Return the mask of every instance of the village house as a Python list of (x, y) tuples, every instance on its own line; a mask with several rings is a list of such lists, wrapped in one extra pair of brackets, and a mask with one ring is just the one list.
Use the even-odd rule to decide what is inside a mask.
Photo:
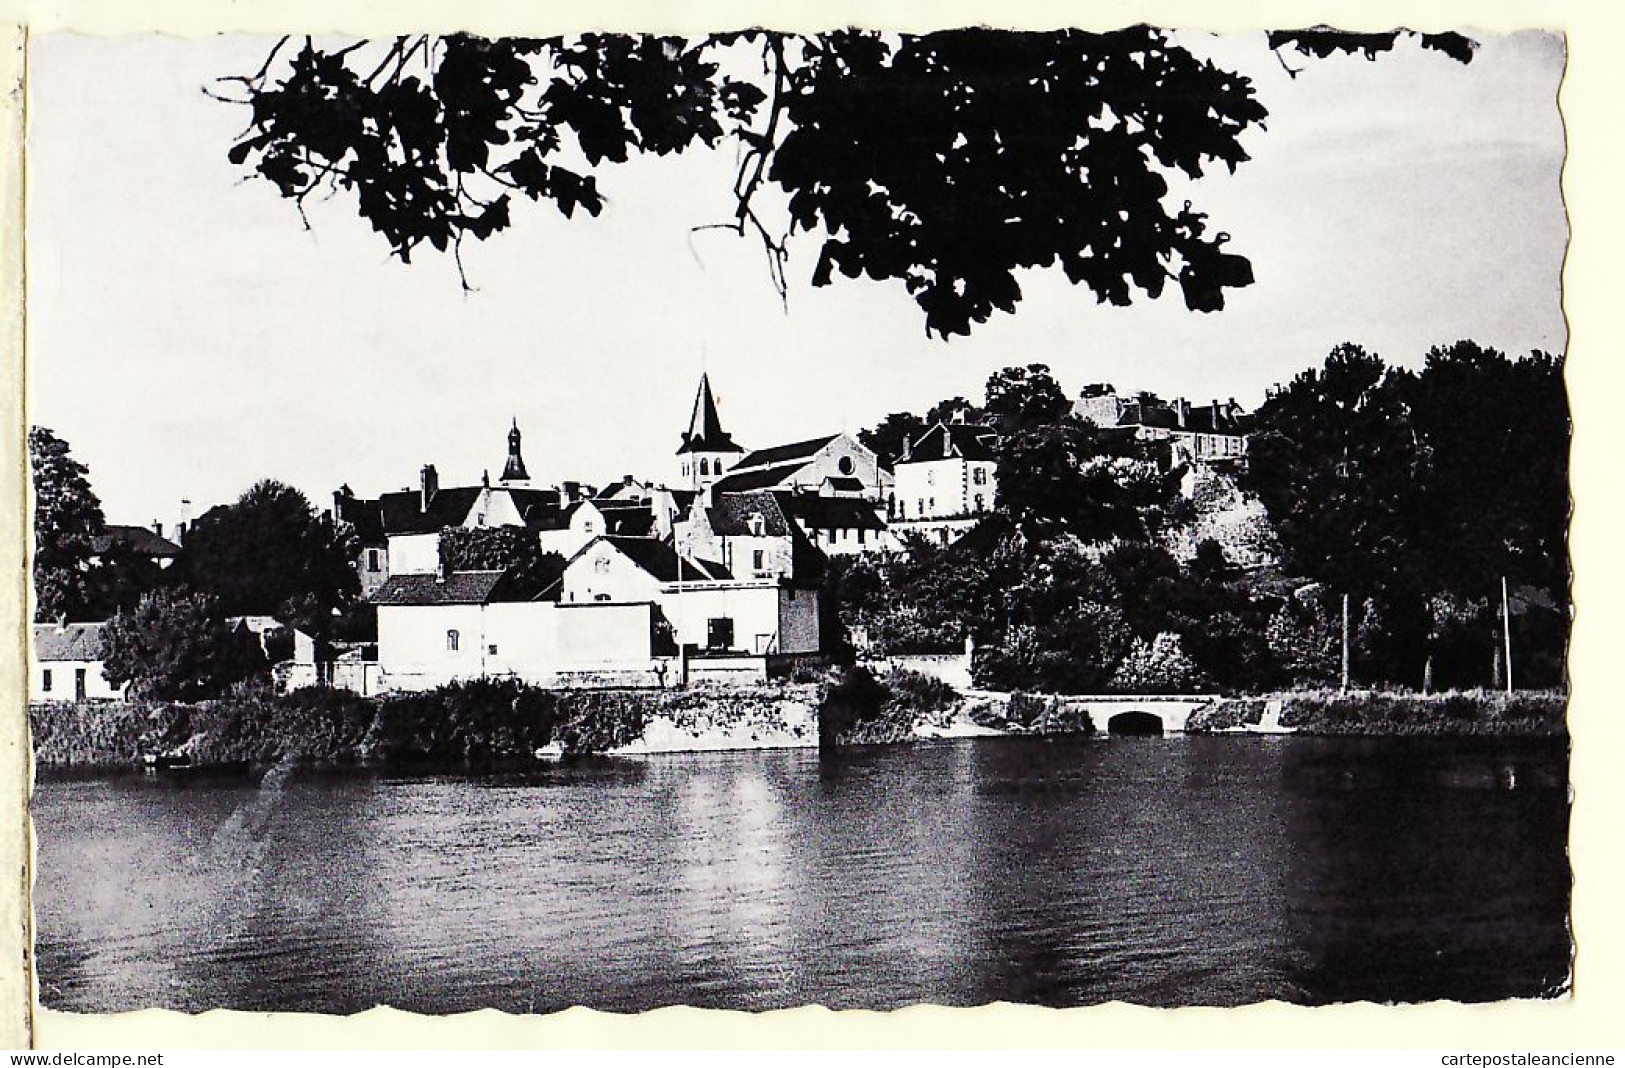
[(979, 523), (996, 506), (996, 457), (993, 449), (994, 431), (988, 427), (960, 422), (938, 423), (914, 440), (905, 443), (904, 451), (894, 466), (894, 490), (889, 499), (889, 530), (899, 539), (910, 534), (947, 546)]
[(448, 574), (393, 575), (373, 599), (377, 609), (377, 685), (383, 690), (418, 690), (471, 679), (508, 677), (546, 686), (597, 685), (659, 685), (668, 670), (657, 655), (656, 607), (651, 602), (567, 604), (521, 596), (499, 571), (455, 571)]
[(780, 491), (773, 494), (780, 508), (807, 536), (811, 543), (828, 556), (896, 551), (901, 546), (890, 533), (879, 505), (861, 497), (844, 495), (828, 490), (817, 493), (793, 493)]
[[(819, 654), (819, 590), (796, 582), (792, 576), (794, 549), (786, 559), (769, 550), (747, 547), (741, 555), (762, 563), (761, 567), (734, 572), (718, 561), (701, 558), (654, 539), (605, 537), (586, 546), (564, 570), (561, 604), (654, 603), (676, 647), (682, 649), (692, 671), (706, 672), (705, 658), (756, 658), (758, 675), (770, 670), (766, 659)], [(765, 536), (752, 542), (775, 540)]]
[(91, 566), (98, 566), (104, 557), (116, 547), (127, 555), (147, 560), (161, 569), (171, 566), (180, 553), (180, 547), (163, 536), (163, 525), (155, 522), (151, 528), (118, 524), (106, 524), (101, 535), (96, 536), (92, 542)]
[(103, 623), (67, 623), (63, 624), (33, 624), (31, 631), (31, 669), (29, 681), (29, 700), (36, 702), (81, 702), (89, 700), (123, 700), (128, 685), (115, 686), (106, 678), (101, 650)]

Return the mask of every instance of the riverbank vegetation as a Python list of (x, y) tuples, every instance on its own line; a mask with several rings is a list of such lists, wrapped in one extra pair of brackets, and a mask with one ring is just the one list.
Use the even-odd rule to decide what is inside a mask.
[(1256, 727), (1267, 718), (1271, 705), (1276, 706), (1279, 728), (1299, 733), (1325, 735), (1498, 735), (1558, 736), (1566, 733), (1566, 696), (1560, 692), (1527, 690), (1508, 693), (1480, 689), (1427, 694), (1386, 691), (1342, 692), (1335, 690), (1312, 690), (1274, 695), (1220, 700), (1194, 714), (1188, 728), (1194, 731), (1219, 731)]

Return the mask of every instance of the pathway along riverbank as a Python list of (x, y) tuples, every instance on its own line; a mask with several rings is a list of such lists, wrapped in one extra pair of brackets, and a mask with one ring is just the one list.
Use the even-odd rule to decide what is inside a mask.
[[(425, 692), (366, 699), (343, 691), (310, 689), (279, 696), (253, 687), (218, 700), (193, 704), (142, 701), (31, 705), (32, 744), (40, 767), (128, 767), (148, 755), (184, 757), (194, 765), (299, 763), (324, 766), (455, 767), (534, 760), (537, 750), (554, 745), (569, 755), (884, 744), (979, 734), (1090, 734), (1102, 729), (1074, 697), (1019, 694), (961, 694), (938, 680), (906, 670), (880, 674), (851, 669), (815, 683), (775, 683), (749, 689), (698, 687), (680, 690), (545, 691), (504, 679), (456, 684)], [(1280, 731), (1335, 735), (1500, 735), (1559, 736), (1565, 733), (1566, 697), (1555, 692), (1413, 694), (1314, 692), (1219, 698), (1192, 714), (1186, 730), (1198, 733)]]

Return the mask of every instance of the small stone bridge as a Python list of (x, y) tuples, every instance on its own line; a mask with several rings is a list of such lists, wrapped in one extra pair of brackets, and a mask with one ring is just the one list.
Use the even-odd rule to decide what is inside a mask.
[[(1095, 732), (1102, 733), (1143, 735), (1183, 732), (1194, 712), (1219, 700), (1218, 695), (1061, 695), (1033, 694), (1034, 697), (1050, 702), (1069, 712), (1085, 711)], [(1008, 699), (1008, 694), (978, 691), (977, 696)]]

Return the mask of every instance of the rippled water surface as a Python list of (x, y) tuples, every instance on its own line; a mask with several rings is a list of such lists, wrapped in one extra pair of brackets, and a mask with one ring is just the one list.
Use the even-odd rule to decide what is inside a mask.
[(1566, 753), (1560, 741), (1181, 737), (969, 740), (823, 756), (812, 750), (602, 760), (515, 776), (390, 778), (271, 774), (265, 781), (126, 776), (45, 779), (36, 788), (37, 946), (42, 1002), (73, 1011), (209, 1007), (350, 1012), (385, 1003), (421, 1012), (546, 1011), (578, 1003), (625, 1012), (676, 1003), (758, 1010), (814, 1002), (845, 1008), (1007, 1000), (1065, 1006), (1119, 999), (1159, 1005), (1499, 998), (1561, 991), (1569, 972)]

